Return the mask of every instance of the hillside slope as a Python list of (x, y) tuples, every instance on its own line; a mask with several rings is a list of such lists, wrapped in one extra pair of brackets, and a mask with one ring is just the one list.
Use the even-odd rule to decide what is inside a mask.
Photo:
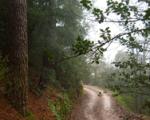
[(3, 95), (0, 95), (1, 96), (0, 99), (0, 120), (54, 120), (55, 118), (50, 109), (48, 106), (48, 99), (54, 99), (55, 95), (51, 93), (50, 94), (50, 90), (46, 90), (42, 96), (37, 96), (34, 94), (30, 92), (29, 94), (29, 98), (28, 109), (29, 107), (28, 116), (25, 118), (24, 118), (18, 113), (16, 111), (8, 102)]

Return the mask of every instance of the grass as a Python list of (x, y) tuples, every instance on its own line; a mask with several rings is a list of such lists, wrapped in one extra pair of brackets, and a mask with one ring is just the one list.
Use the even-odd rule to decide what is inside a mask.
[(133, 110), (133, 103), (132, 102), (134, 98), (132, 96), (126, 95), (119, 95), (115, 96), (115, 97), (118, 103), (122, 106), (124, 107), (122, 108), (124, 108), (130, 112), (134, 111)]
[[(135, 109), (134, 106), (135, 108), (134, 100), (135, 102), (135, 98), (133, 96), (127, 95), (118, 95), (118, 94), (114, 92), (113, 94), (117, 101), (122, 107), (123, 105), (123, 108), (130, 112), (136, 112), (134, 111)], [(144, 114), (142, 115), (144, 120), (150, 120), (150, 117), (148, 113), (148, 115)]]

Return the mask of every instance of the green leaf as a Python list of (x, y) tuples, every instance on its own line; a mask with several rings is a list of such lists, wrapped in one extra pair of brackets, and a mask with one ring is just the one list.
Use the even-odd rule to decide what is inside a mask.
[(92, 6), (92, 4), (90, 0), (81, 0), (80, 2), (86, 9), (90, 10)]

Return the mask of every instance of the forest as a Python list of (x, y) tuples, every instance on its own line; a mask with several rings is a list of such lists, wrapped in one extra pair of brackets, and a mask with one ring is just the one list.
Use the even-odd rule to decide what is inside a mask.
[(0, 0), (0, 120), (150, 120), (150, 0), (11, 0)]

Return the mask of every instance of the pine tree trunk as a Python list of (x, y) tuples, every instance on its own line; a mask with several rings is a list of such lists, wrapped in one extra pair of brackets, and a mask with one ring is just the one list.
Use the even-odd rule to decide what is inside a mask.
[(28, 82), (28, 50), (27, 31), (27, 7), (26, 0), (8, 0), (8, 39), (9, 43), (8, 64), (9, 71), (8, 74), (8, 97), (13, 106), (15, 107), (17, 111), (21, 113), (23, 115), (25, 115), (27, 110), (27, 102)]

